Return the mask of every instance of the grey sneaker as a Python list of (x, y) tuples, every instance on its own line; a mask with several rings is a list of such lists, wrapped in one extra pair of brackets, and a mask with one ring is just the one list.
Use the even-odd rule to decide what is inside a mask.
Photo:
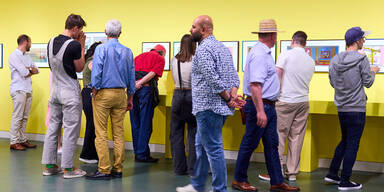
[(56, 165), (55, 164), (52, 168), (48, 168), (44, 166), (43, 175), (43, 176), (47, 176), (59, 174), (63, 173), (63, 169), (60, 168)]
[(62, 176), (66, 179), (68, 179), (82, 177), (87, 174), (86, 173), (86, 172), (80, 169), (78, 169), (74, 168), (72, 171), (68, 171), (64, 170), (64, 175)]

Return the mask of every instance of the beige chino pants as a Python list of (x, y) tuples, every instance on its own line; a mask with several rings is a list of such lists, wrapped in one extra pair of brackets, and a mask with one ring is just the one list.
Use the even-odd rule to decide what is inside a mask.
[(11, 96), (13, 103), (13, 108), (11, 124), (10, 131), (10, 144), (22, 143), (27, 141), (27, 139), (25, 135), (25, 131), (27, 123), (28, 118), (30, 113), (32, 101), (32, 95), (33, 94), (22, 91), (15, 91), (15, 92), (11, 94)]
[(126, 112), (127, 100), (125, 89), (102, 89), (97, 92), (96, 97), (92, 101), (94, 121), (96, 138), (95, 141), (96, 150), (99, 158), (98, 171), (105, 174), (110, 174), (111, 170), (111, 166), (109, 154), (107, 129), (108, 117), (112, 118), (111, 119), (112, 127), (112, 132), (114, 144), (114, 162), (112, 170), (116, 172), (122, 172), (124, 159), (124, 154), (125, 150), (124, 145), (124, 128), (123, 123)]
[(283, 158), (285, 147), (285, 142), (288, 138), (288, 145), (286, 166), (287, 168), (286, 175), (297, 175), (299, 171), (300, 165), (300, 156), (304, 139), (309, 111), (309, 103), (307, 102), (294, 103), (276, 102), (277, 123), (277, 127), (279, 139), (279, 146), (278, 148), (281, 165), (284, 165)]

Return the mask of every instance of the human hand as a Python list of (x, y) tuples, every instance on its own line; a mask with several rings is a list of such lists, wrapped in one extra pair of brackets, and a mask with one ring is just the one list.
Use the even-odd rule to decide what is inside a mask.
[(243, 108), (246, 103), (246, 101), (245, 101), (243, 96), (239, 95), (234, 95), (236, 96), (233, 96), (235, 103), (236, 101), (237, 107), (238, 108), (240, 109)]
[(37, 74), (38, 73), (38, 69), (34, 67), (30, 67), (30, 72), (33, 74)]
[(266, 111), (261, 111), (259, 112), (258, 110), (257, 115), (257, 125), (262, 128), (266, 128), (265, 127), (267, 123), (267, 118), (265, 112)]
[(74, 39), (76, 40), (80, 43), (82, 47), (85, 47), (85, 43), (86, 35), (85, 36), (84, 32), (81, 31), (77, 38)]
[(378, 73), (380, 71), (380, 67), (376, 66), (371, 66), (371, 71), (376, 72), (374, 73)]
[(139, 80), (137, 81), (136, 82), (136, 90), (140, 89), (142, 86), (142, 85)]
[(97, 93), (97, 89), (95, 88), (93, 88), (92, 91), (91, 95), (94, 100), (95, 98)]
[(133, 104), (132, 100), (129, 100), (128, 98), (127, 103), (126, 111), (129, 111), (133, 109)]

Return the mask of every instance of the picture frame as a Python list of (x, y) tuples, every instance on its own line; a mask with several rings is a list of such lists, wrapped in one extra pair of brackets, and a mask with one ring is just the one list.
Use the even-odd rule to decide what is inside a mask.
[[(247, 40), (248, 41), (242, 41), (242, 69), (243, 73), (245, 71), (246, 61), (249, 52), (254, 46), (258, 41), (252, 40), (251, 41)], [(271, 54), (274, 60), (275, 63), (276, 61), (276, 44), (275, 46), (271, 48)]]
[(181, 42), (177, 41), (178, 42), (173, 42), (173, 57), (175, 57), (178, 53), (180, 50), (180, 48)]
[(231, 52), (234, 66), (237, 72), (238, 70), (239, 72), (239, 41), (221, 41), (229, 50)]
[(366, 39), (362, 50), (367, 56), (369, 60), (371, 65), (377, 66), (381, 68), (380, 69), (379, 73), (384, 73), (384, 39)]
[(165, 61), (164, 71), (169, 71), (170, 69), (170, 42), (142, 42), (142, 53), (147, 52), (154, 48), (155, 46), (159, 44), (163, 46), (166, 50)]
[[(307, 40), (305, 50), (313, 59), (315, 62), (315, 72), (328, 72), (329, 70), (329, 65), (333, 57), (342, 51), (344, 51), (346, 47), (345, 42), (344, 40)], [(280, 53), (281, 53), (290, 49), (291, 44), (291, 40), (281, 40), (280, 43)]]
[[(85, 46), (85, 54), (90, 47), (93, 43), (100, 41), (103, 43), (105, 43), (107, 41), (107, 37), (105, 33), (106, 32), (85, 32), (84, 34), (86, 35)], [(83, 75), (82, 72), (76, 72), (78, 80), (79, 79), (83, 79)], [(83, 66), (86, 67), (88, 66)]]
[(3, 43), (0, 43), (0, 69), (4, 68), (3, 67)]
[(45, 43), (32, 43), (31, 46), (30, 51), (27, 53), (31, 58), (35, 65), (39, 68), (49, 68), (48, 60), (47, 45), (49, 44)]

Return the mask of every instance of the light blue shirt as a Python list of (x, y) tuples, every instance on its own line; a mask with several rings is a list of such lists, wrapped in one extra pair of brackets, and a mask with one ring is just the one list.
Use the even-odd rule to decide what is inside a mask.
[(215, 39), (216, 38), (212, 35), (202, 41), (196, 50), (195, 56), (193, 58), (191, 77), (193, 106), (192, 113), (196, 115), (198, 112), (210, 110), (217, 114), (225, 116), (234, 114), (234, 109), (228, 107), (227, 103), (221, 97), (219, 93), (225, 90), (229, 92), (232, 87), (238, 87), (240, 82), (239, 81), (238, 75), (234, 66), (232, 56), (228, 48), (221, 42)]
[(110, 88), (127, 88), (127, 94), (132, 96), (135, 92), (135, 78), (134, 61), (132, 51), (128, 48), (119, 43), (117, 39), (111, 38), (104, 44), (99, 45), (96, 49), (94, 54), (93, 65), (92, 63), (91, 83), (92, 87), (97, 89)]
[(257, 82), (261, 84), (262, 88), (262, 98), (267, 99), (273, 101), (277, 100), (280, 88), (280, 85), (277, 73), (276, 68), (271, 52), (270, 48), (264, 44), (258, 41), (250, 51), (247, 57), (245, 70), (244, 74), (243, 85), (243, 91), (246, 96), (251, 96), (250, 83)]

